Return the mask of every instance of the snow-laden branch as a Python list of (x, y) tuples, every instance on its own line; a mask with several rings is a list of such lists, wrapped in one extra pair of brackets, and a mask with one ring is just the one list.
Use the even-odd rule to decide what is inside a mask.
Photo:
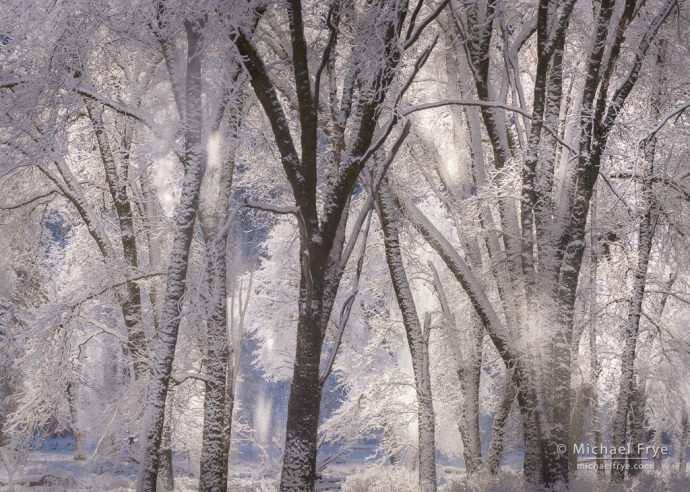
[(23, 83), (26, 83), (30, 81), (36, 80), (36, 77), (31, 77), (25, 76), (23, 77), (9, 78), (0, 80), (0, 88), (11, 88)]
[(0, 320), (0, 334), (4, 332), (7, 342), (14, 347), (16, 347), (14, 340), (10, 331), (5, 321), (1, 319)]
[(676, 4), (677, 0), (666, 0), (660, 8), (640, 42), (631, 67), (627, 76), (616, 91), (607, 110), (602, 126), (605, 132), (611, 129), (619, 112), (637, 80), (646, 54), (651, 44), (657, 33), (673, 9)]
[(317, 70), (315, 77), (314, 88), (314, 106), (317, 112), (318, 111), (320, 92), (320, 84), (322, 73), (330, 60), (332, 50), (337, 40), (337, 35), (338, 31), (336, 26), (332, 22), (332, 18), (334, 14), (334, 8), (332, 5), (327, 15), (326, 20), (327, 26), (330, 32), (328, 41), (323, 53), (321, 64)]
[(416, 76), (428, 59), (438, 40), (438, 35), (432, 42), (422, 53), (416, 61), (412, 72), (398, 94), (394, 106), (394, 114), (379, 130), (375, 135), (372, 142), (367, 150), (360, 160), (361, 163), (366, 163), (373, 154), (381, 148), (397, 123), (399, 118), (407, 115), (398, 111), (397, 110), (404, 94), (411, 85)]
[(252, 87), (270, 123), (281, 158), (281, 162), (299, 205), (303, 205), (304, 197), (303, 193), (306, 181), (302, 171), (302, 164), (299, 158), (290, 130), (288, 121), (265, 64), (257, 49), (244, 32), (240, 31), (235, 43), (243, 59), (243, 64), (249, 75)]
[(416, 105), (401, 111), (401, 116), (407, 116), (415, 112), (451, 105), (468, 106), (475, 106), (508, 110), (522, 115), (532, 120), (532, 114), (519, 107), (514, 106), (498, 102), (489, 102), (477, 100), (447, 99), (437, 101)]
[[(133, 118), (141, 123), (145, 126), (158, 138), (162, 140), (169, 140), (159, 129), (153, 118), (139, 109), (130, 107), (120, 102), (104, 96), (92, 90), (81, 87), (77, 89), (78, 94), (96, 101), (116, 112), (129, 117)], [(178, 149), (173, 148), (173, 152), (183, 163), (184, 161), (182, 152)]]
[(491, 337), (497, 349), (507, 364), (516, 361), (518, 356), (516, 343), (506, 329), (494, 309), (481, 284), (464, 260), (450, 243), (434, 225), (417, 207), (411, 200), (398, 194), (391, 190), (398, 205), (405, 216), (443, 260), (466, 292), (471, 303)]
[(649, 140), (653, 138), (670, 119), (677, 115), (681, 114), (690, 107), (690, 101), (687, 102), (679, 106), (673, 110), (667, 113), (653, 129), (648, 133), (644, 136), (638, 140), (637, 144), (638, 148), (644, 142)]
[(278, 206), (270, 204), (244, 199), (244, 206), (264, 211), (268, 211), (279, 214), (286, 214), (301, 215), (299, 207), (287, 206)]
[(159, 137), (162, 138), (155, 129), (156, 125), (153, 119), (148, 115), (139, 109), (129, 107), (122, 103), (106, 97), (94, 91), (81, 87), (76, 91), (81, 95), (90, 98), (123, 115), (131, 117), (142, 123)]
[(103, 441), (108, 434), (116, 417), (118, 413), (119, 408), (116, 408), (112, 416), (110, 421), (103, 432), (97, 443), (97, 445), (91, 457), (92, 461), (95, 458)]
[(103, 333), (108, 334), (116, 338), (121, 342), (128, 344), (128, 339), (116, 331), (111, 329), (104, 324), (90, 317), (80, 313), (80, 317), (84, 319), (87, 322), (92, 324), (100, 330), (90, 335), (83, 341), (79, 343), (79, 346), (83, 345), (96, 335)]
[(612, 205), (611, 209), (620, 199), (626, 207), (629, 213), (632, 214), (632, 210), (624, 195), (621, 195), (615, 188), (611, 182), (608, 176), (600, 170), (599, 174), (617, 198), (616, 202)]
[[(491, 108), (502, 109), (517, 113), (531, 120), (533, 119), (532, 114), (522, 108), (494, 101), (489, 102), (477, 100), (449, 99), (442, 100), (416, 105), (401, 111), (401, 116), (405, 117), (415, 112), (452, 105), (467, 106), (475, 106)], [(542, 127), (552, 135), (557, 142), (569, 150), (573, 154), (578, 155), (577, 150), (573, 148), (558, 135), (558, 132), (547, 125), (542, 124)]]
[[(405, 83), (402, 86), (396, 97), (393, 107), (392, 115), (373, 136), (366, 151), (358, 159), (353, 159), (349, 165), (342, 168), (339, 173), (336, 183), (329, 191), (327, 203), (334, 201), (334, 195), (337, 195), (342, 188), (344, 182), (342, 178), (347, 175), (351, 166), (364, 166), (368, 160), (372, 156), (383, 146), (401, 116), (398, 109), (403, 96), (406, 91), (411, 85), (417, 74), (425, 64), (428, 59), (438, 40), (438, 35), (434, 40), (427, 46), (416, 60), (413, 68)], [(322, 223), (324, 228), (331, 223), (330, 219), (327, 215)], [(363, 215), (360, 217), (363, 222)], [(336, 210), (332, 206), (331, 210)]]
[(152, 272), (136, 274), (128, 277), (121, 281), (110, 283), (106, 286), (91, 293), (72, 304), (67, 305), (70, 308), (75, 308), (81, 304), (111, 290), (124, 285), (128, 283), (158, 276), (164, 276), (168, 274), (165, 270), (161, 272)]

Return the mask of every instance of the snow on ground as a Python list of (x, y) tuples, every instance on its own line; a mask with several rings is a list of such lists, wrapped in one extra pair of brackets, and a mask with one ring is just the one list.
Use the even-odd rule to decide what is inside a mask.
[[(16, 474), (15, 479), (30, 477), (36, 483), (42, 480), (42, 485), (15, 485), (15, 492), (63, 492), (82, 491), (131, 492), (135, 491), (136, 463), (132, 462), (99, 460), (73, 461), (71, 449), (45, 449), (32, 452), (26, 465)], [(416, 472), (399, 467), (364, 465), (353, 462), (342, 462), (330, 466), (323, 474), (317, 486), (317, 491), (368, 492), (418, 492)], [(595, 472), (581, 472), (570, 488), (571, 492), (644, 492), (649, 491), (684, 492), (690, 490), (690, 478), (676, 473), (677, 465), (671, 460), (667, 460), (664, 472), (648, 471), (638, 478), (621, 485), (614, 485), (606, 481), (601, 484), (597, 483)], [(438, 466), (439, 492), (532, 492), (536, 489), (524, 484), (518, 471), (504, 468), (497, 477), (482, 477), (468, 484), (462, 468), (447, 466)], [(236, 462), (230, 467), (229, 492), (276, 492), (278, 483), (278, 472), (274, 469), (268, 469), (255, 462)], [(180, 460), (176, 477), (176, 492), (191, 492), (197, 490), (198, 481), (193, 472), (187, 473), (184, 461)], [(6, 470), (0, 466), (0, 476), (3, 481), (6, 477)], [(0, 486), (0, 492), (8, 491), (8, 487)]]

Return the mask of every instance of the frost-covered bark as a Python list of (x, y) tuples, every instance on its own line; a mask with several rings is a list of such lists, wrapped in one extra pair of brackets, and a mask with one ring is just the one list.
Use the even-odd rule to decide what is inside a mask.
[(505, 392), (499, 403), (492, 426), (491, 440), (486, 460), (486, 468), (492, 475), (498, 472), (503, 453), (505, 439), (506, 427), (516, 395), (515, 386), (508, 377), (505, 384)]
[[(485, 131), (492, 148), (496, 169), (503, 170), (510, 160), (521, 158), (521, 214), (519, 222), (510, 201), (498, 196), (498, 208), (509, 277), (507, 284), (514, 290), (519, 338), (531, 330), (530, 324), (538, 310), (545, 320), (557, 320), (553, 329), (547, 328), (537, 346), (526, 345), (527, 353), (537, 356), (524, 364), (532, 369), (523, 373), (535, 390), (533, 405), (540, 410), (544, 425), (537, 429), (538, 438), (528, 445), (526, 436), (525, 476), (548, 485), (568, 481), (567, 455), (556, 452), (556, 443), (568, 444), (571, 419), (571, 364), (580, 334), (573, 336), (575, 300), (585, 244), (584, 238), (592, 189), (596, 181), (609, 134), (621, 109), (639, 76), (641, 65), (651, 41), (669, 13), (673, 2), (665, 2), (643, 32), (632, 65), (611, 99), (607, 92), (618, 63), (627, 28), (633, 16), (634, 2), (628, 1), (614, 18), (615, 2), (603, 0), (594, 16), (594, 37), (585, 66), (586, 76), (579, 101), (581, 109), (580, 144), (575, 175), (562, 184), (565, 207), (556, 209), (551, 196), (554, 186), (553, 171), (560, 146), (568, 145), (557, 137), (561, 109), (565, 35), (575, 2), (539, 1), (535, 23), (526, 21), (511, 45), (505, 39), (507, 32), (503, 28), (505, 71), (498, 70), (501, 91), (495, 93), (490, 67), (493, 24), (501, 5), (491, 0), (462, 9), (459, 3), (454, 4), (453, 25), (459, 39), (458, 52), (463, 52), (470, 67), (478, 99), (490, 104), (505, 104), (508, 85), (513, 84), (513, 104), (524, 105), (516, 54), (533, 32), (537, 32), (536, 61), (531, 117), (523, 156), (516, 154), (503, 118), (503, 109), (480, 104)], [(436, 233), (424, 234), (436, 252), (445, 251), (449, 263), (453, 263), (449, 248), (441, 245)], [(500, 173), (496, 179), (500, 190), (507, 186)], [(516, 71), (509, 84), (511, 66)], [(505, 296), (501, 295), (502, 305), (507, 305)], [(541, 281), (537, 286), (537, 270)], [(509, 320), (510, 312), (503, 314)]]
[[(625, 343), (621, 359), (621, 371), (619, 389), (613, 421), (613, 432), (612, 441), (615, 446), (625, 445), (628, 424), (630, 421), (630, 441), (634, 444), (642, 442), (643, 424), (646, 401), (644, 381), (640, 385), (635, 375), (635, 364), (638, 336), (640, 328), (651, 251), (660, 209), (653, 189), (656, 137), (644, 143), (644, 162), (642, 168), (641, 202), (643, 209), (637, 236), (637, 265), (633, 275), (632, 293), (628, 308), (628, 316), (625, 333)], [(623, 479), (625, 458), (611, 460), (619, 466), (612, 468), (611, 477), (615, 482)], [(660, 96), (663, 84), (660, 83), (652, 101), (652, 114), (658, 119), (662, 102)], [(665, 45), (662, 41), (657, 59), (657, 66), (662, 68)], [(660, 435), (655, 435), (655, 440), (660, 441)], [(630, 464), (636, 464), (635, 456)]]
[[(111, 263), (118, 261), (118, 256), (101, 222), (86, 199), (81, 186), (71, 171), (64, 159), (58, 158), (53, 162), (59, 174), (53, 173), (49, 168), (44, 166), (39, 168), (47, 178), (51, 180), (65, 197), (69, 199), (80, 215), (85, 224), (90, 235), (96, 243), (105, 260)], [(128, 282), (125, 290), (116, 287), (115, 292), (126, 325), (128, 342), (127, 347), (131, 355), (134, 368), (135, 379), (139, 378), (147, 367), (148, 351), (146, 338), (142, 323), (140, 297), (138, 303), (136, 295), (138, 288), (134, 282)], [(134, 249), (134, 256), (136, 256), (136, 245), (132, 242)], [(129, 261), (133, 261), (131, 255)]]
[(230, 432), (231, 422), (226, 421), (226, 373), (228, 364), (227, 311), (225, 253), (225, 241), (220, 241), (217, 247), (223, 249), (209, 263), (209, 285), (212, 289), (212, 313), (207, 322), (207, 341), (205, 362), (206, 374), (204, 404), (204, 420), (200, 466), (199, 491), (217, 491), (224, 492), (227, 488), (228, 454), (226, 434)]
[(686, 409), (683, 409), (681, 419), (681, 433), (679, 447), (679, 466), (678, 471), (683, 474), (686, 474), (687, 464), (687, 450), (690, 443), (690, 423), (688, 417), (688, 413)]
[[(411, 289), (405, 271), (400, 246), (398, 227), (398, 211), (390, 193), (388, 181), (384, 178), (380, 186), (377, 207), (383, 233), (387, 262), (398, 305), (402, 315), (412, 362), (416, 383), (418, 413), (419, 479), (421, 490), (424, 492), (437, 490), (435, 454), (435, 419), (431, 383), (428, 368), (428, 357), (424, 356), (428, 349), (428, 345), (425, 341), (429, 335), (422, 330)], [(426, 330), (430, 329), (429, 323), (425, 322)]]
[(173, 229), (173, 242), (167, 276), (167, 282), (158, 341), (153, 349), (151, 361), (151, 374), (148, 386), (146, 406), (142, 420), (141, 445), (141, 454), (137, 485), (137, 492), (155, 492), (159, 461), (159, 452), (165, 412), (165, 406), (180, 322), (181, 310), (180, 302), (185, 291), (185, 283), (199, 200), (199, 192), (204, 171), (203, 167), (205, 150), (202, 134), (201, 67), (203, 47), (201, 31), (203, 27), (203, 21), (186, 21), (185, 26), (187, 37), (187, 59), (185, 113), (185, 172), (179, 203), (176, 209), (176, 222)]
[(513, 336), (507, 331), (494, 309), (478, 279), (463, 259), (443, 235), (419, 210), (411, 200), (393, 193), (394, 200), (405, 216), (441, 258), (465, 291), (475, 312), (486, 330), (510, 373), (517, 392), (516, 396), (522, 416), (526, 451), (524, 465), (526, 479), (533, 483), (540, 483), (545, 481), (545, 442), (542, 432), (542, 416), (537, 405), (537, 389), (533, 386), (525, 356)]

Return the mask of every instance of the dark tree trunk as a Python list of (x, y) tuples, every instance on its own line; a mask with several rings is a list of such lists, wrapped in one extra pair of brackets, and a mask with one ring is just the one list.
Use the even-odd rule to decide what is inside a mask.
[[(280, 491), (313, 491), (316, 471), (317, 436), (321, 390), (319, 367), (324, 337), (347, 257), (342, 256), (350, 197), (360, 174), (369, 158), (379, 147), (378, 143), (371, 149), (381, 109), (402, 56), (401, 46), (413, 44), (419, 37), (411, 36), (405, 43), (400, 36), (407, 12), (407, 2), (383, 4), (382, 10), (371, 10), (372, 15), (384, 14), (376, 26), (382, 45), (381, 62), (366, 76), (355, 77), (353, 71), (346, 76), (341, 104), (333, 121), (330, 154), (335, 160), (328, 169), (324, 192), (318, 191), (318, 119), (321, 73), (328, 64), (331, 51), (337, 40), (339, 11), (335, 8), (328, 13), (330, 34), (327, 46), (322, 55), (322, 66), (316, 71), (313, 92), (309, 66), (309, 49), (304, 30), (302, 4), (299, 0), (291, 0), (287, 5), (291, 45), (291, 56), (299, 113), (301, 157), (293, 140), (289, 123), (263, 60), (246, 31), (241, 30), (236, 40), (253, 88), (269, 120), (285, 173), (293, 192), (296, 206), (288, 212), (296, 216), (300, 225), (300, 250), (301, 276), (295, 362), (288, 407), (286, 438), (282, 469)], [(410, 82), (428, 58), (432, 45), (419, 57), (410, 77)], [(347, 134), (350, 141), (345, 145), (345, 129), (354, 105), (354, 127)], [(378, 142), (384, 142), (398, 119), (395, 114)], [(319, 215), (318, 197), (323, 196), (323, 213)], [(438, 9), (427, 20), (432, 21), (442, 10)], [(397, 104), (409, 82), (395, 100)], [(355, 50), (352, 55), (355, 59), (362, 54)], [(355, 85), (359, 86), (354, 103)]]

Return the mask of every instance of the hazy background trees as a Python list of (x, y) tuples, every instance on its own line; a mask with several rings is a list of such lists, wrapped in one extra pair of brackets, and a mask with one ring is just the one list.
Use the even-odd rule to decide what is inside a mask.
[[(0, 248), (0, 446), (15, 476), (31, 459), (30, 450), (56, 433), (69, 432), (78, 461), (110, 463), (109, 472), (138, 467), (137, 490), (174, 489), (175, 469), (199, 470), (198, 490), (226, 490), (229, 465), (251, 455), (272, 473), (281, 490), (311, 490), (321, 475), (364, 459), (356, 448), (366, 443), (378, 461), (403, 477), (414, 471), (422, 490), (436, 490), (442, 464), (462, 463), (470, 482), (498, 472), (501, 462), (521, 462), (526, 480), (546, 486), (573, 479), (578, 466), (573, 444), (671, 443), (682, 470), (689, 438), (687, 387), (688, 222), (687, 43), (685, 5), (672, 0), (637, 3), (631, 0), (517, 2), (391, 1), (276, 2), (99, 0), (94, 2), (7, 2), (0, 15)], [(649, 457), (632, 454), (617, 461), (633, 463)]]

